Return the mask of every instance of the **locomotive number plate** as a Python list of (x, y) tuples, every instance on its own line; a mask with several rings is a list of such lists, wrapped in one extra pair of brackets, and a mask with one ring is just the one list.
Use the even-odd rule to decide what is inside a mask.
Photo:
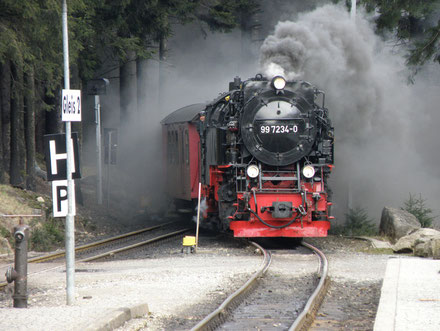
[(263, 134), (280, 134), (297, 133), (298, 131), (298, 125), (261, 125), (260, 128), (260, 133)]

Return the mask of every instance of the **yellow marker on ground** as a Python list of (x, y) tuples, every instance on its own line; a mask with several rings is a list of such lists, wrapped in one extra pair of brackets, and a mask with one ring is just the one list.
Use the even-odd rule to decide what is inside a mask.
[(195, 250), (196, 242), (196, 237), (194, 236), (185, 236), (183, 239), (183, 245), (182, 252), (189, 253), (191, 252), (192, 254)]
[(196, 240), (195, 236), (185, 236), (183, 239), (183, 246), (195, 246), (196, 244)]

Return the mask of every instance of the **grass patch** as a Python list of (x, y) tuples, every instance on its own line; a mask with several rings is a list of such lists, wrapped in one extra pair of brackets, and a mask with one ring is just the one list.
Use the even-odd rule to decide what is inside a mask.
[(29, 214), (32, 212), (32, 208), (27, 205), (27, 200), (20, 191), (23, 190), (15, 189), (11, 186), (5, 185), (0, 185), (0, 213), (12, 215), (21, 214)]
[(63, 222), (59, 219), (54, 218), (50, 217), (47, 221), (39, 224), (32, 230), (30, 238), (30, 249), (36, 251), (47, 251), (52, 250), (63, 246), (65, 235), (65, 231)]
[(3, 238), (11, 237), (12, 237), (12, 236), (9, 230), (4, 227), (0, 225), (0, 236), (5, 237)]
[(0, 224), (0, 238), (2, 237), (8, 240), (9, 244), (12, 245), (13, 243), (13, 236), (11, 232), (6, 228)]
[[(30, 226), (29, 250), (38, 251), (40, 252), (53, 250), (64, 246), (65, 236), (64, 218), (53, 218), (52, 213), (52, 205), (50, 196), (16, 188), (6, 185), (0, 184), (0, 214), (11, 215), (27, 215), (41, 213), (43, 217), (23, 217), (21, 221)], [(20, 219), (17, 217), (0, 217), (0, 238), (5, 237), (14, 248), (15, 242), (12, 231), (14, 227), (19, 224)], [(92, 233), (97, 230), (96, 226), (91, 219), (82, 217), (78, 214), (76, 220), (76, 225), (79, 225), (80, 231), (83, 228)], [(40, 202), (36, 199), (41, 196), (45, 200)]]
[(394, 251), (390, 248), (374, 248), (372, 247), (368, 249), (362, 252), (364, 252), (369, 254), (382, 255), (393, 255), (394, 253)]

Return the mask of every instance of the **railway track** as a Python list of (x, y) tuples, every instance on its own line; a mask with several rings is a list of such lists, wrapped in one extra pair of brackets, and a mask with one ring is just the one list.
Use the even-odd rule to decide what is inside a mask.
[[(227, 298), (220, 306), (191, 329), (194, 331), (220, 329), (228, 330), (233, 329), (258, 329), (262, 330), (271, 329), (306, 330), (311, 324), (327, 289), (328, 283), (328, 262), (323, 253), (308, 243), (301, 244), (316, 254), (318, 258), (318, 272), (308, 286), (301, 285), (293, 293), (291, 288), (295, 286), (295, 281), (283, 281), (274, 275), (266, 276), (274, 258), (281, 260), (280, 253), (268, 251), (256, 243), (252, 243), (263, 253), (264, 258), (259, 270), (239, 289)], [(298, 291), (304, 292), (299, 296)]]
[[(146, 228), (109, 238), (84, 245), (79, 246), (75, 248), (76, 262), (87, 262), (94, 261), (110, 257), (149, 245), (175, 237), (190, 230), (186, 228), (167, 230), (167, 227), (172, 226), (175, 222), (172, 222)], [(37, 264), (47, 262), (54, 262), (61, 261), (65, 255), (65, 251), (52, 253), (37, 257), (28, 259), (28, 264)], [(14, 264), (8, 264), (0, 267), (3, 275), (7, 268)], [(0, 282), (0, 291), (7, 286), (8, 282)], [(28, 272), (28, 277), (33, 274), (41, 272), (48, 269), (40, 270)], [(47, 268), (51, 269), (65, 266), (62, 264)], [(165, 232), (160, 234), (155, 234), (154, 230)]]

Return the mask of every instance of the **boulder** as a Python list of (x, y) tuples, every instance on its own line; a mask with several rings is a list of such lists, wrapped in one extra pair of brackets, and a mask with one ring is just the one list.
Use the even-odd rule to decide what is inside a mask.
[(433, 254), (433, 258), (436, 259), (440, 259), (440, 238), (434, 237), (436, 238), (431, 239), (431, 249)]
[(410, 234), (399, 239), (393, 247), (393, 250), (398, 253), (414, 253), (414, 255), (424, 257), (433, 256), (434, 252), (433, 241), (440, 240), (440, 231), (428, 228), (422, 228)]
[(397, 209), (390, 207), (384, 207), (381, 218), (379, 229), (379, 234), (386, 236), (394, 243), (403, 237), (418, 229), (422, 228), (421, 227), (420, 223), (415, 216), (403, 210)]
[(437, 234), (431, 237), (423, 238), (415, 241), (414, 255), (422, 257), (432, 257), (435, 259), (440, 259), (440, 231), (435, 231), (438, 233)]
[(405, 236), (401, 238), (392, 246), (393, 251), (397, 253), (413, 253), (415, 239), (409, 236)]
[(422, 240), (423, 241), (416, 240), (416, 241), (414, 244), (414, 255), (416, 256), (423, 257), (427, 257), (432, 256), (432, 253), (431, 244), (430, 240), (426, 241)]

